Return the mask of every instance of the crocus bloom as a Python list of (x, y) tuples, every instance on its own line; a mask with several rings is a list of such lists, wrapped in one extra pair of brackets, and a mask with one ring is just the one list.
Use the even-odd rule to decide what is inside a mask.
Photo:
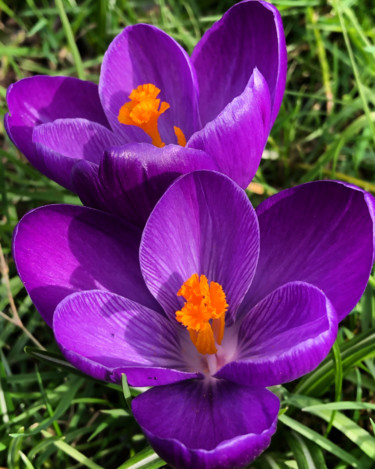
[(66, 358), (78, 368), (95, 378), (119, 382), (123, 372), (132, 386), (154, 386), (132, 401), (134, 415), (155, 450), (176, 468), (237, 468), (249, 463), (267, 447), (276, 428), (279, 401), (266, 387), (293, 380), (310, 371), (325, 357), (336, 337), (337, 323), (352, 310), (366, 287), (373, 261), (373, 197), (358, 189), (339, 182), (314, 182), (283, 191), (267, 200), (254, 210), (244, 191), (228, 177), (216, 172), (198, 171), (181, 177), (171, 185), (154, 208), (143, 231), (110, 214), (86, 207), (60, 205), (43, 207), (30, 212), (20, 222), (14, 235), (14, 256), (20, 276), (37, 308), (53, 330), (57, 341)]
[(37, 76), (21, 80), (9, 88), (7, 98), (10, 113), (5, 116), (5, 126), (11, 139), (37, 169), (55, 181), (78, 194), (84, 204), (118, 214), (142, 227), (156, 202), (176, 177), (197, 169), (215, 169), (228, 175), (245, 189), (256, 172), (271, 127), (280, 107), (286, 81), (286, 48), (281, 18), (276, 8), (263, 1), (249, 0), (235, 5), (205, 33), (190, 58), (177, 42), (154, 26), (142, 24), (127, 27), (111, 43), (104, 57), (98, 86), (93, 83), (67, 77)]

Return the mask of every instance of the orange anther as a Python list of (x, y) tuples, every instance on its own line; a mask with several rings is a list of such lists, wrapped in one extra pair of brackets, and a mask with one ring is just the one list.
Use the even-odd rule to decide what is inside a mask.
[(174, 126), (174, 131), (177, 138), (177, 141), (178, 145), (182, 146), (186, 146), (186, 139), (184, 134), (180, 128), (176, 126)]
[[(141, 128), (146, 134), (150, 136), (152, 140), (152, 144), (158, 147), (164, 147), (165, 145), (161, 138), (158, 128), (158, 119), (170, 106), (166, 101), (161, 102), (157, 97), (161, 91), (152, 83), (140, 85), (130, 93), (129, 97), (130, 101), (125, 103), (119, 110), (118, 119), (120, 123), (127, 125), (132, 125)], [(175, 134), (179, 145), (186, 146), (186, 141), (185, 136), (180, 128), (174, 127)]]
[(184, 282), (177, 294), (184, 297), (186, 301), (182, 309), (176, 312), (176, 319), (187, 328), (190, 334), (190, 338), (200, 353), (205, 354), (213, 354), (217, 352), (215, 342), (220, 345), (224, 335), (225, 319), (225, 313), (228, 307), (224, 291), (220, 284), (213, 282), (209, 284), (205, 275), (193, 274), (189, 279)]

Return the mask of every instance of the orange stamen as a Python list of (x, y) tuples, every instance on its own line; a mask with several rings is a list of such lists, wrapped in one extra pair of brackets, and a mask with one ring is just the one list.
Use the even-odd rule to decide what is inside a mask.
[(182, 131), (179, 127), (175, 126), (173, 127), (174, 131), (177, 138), (178, 145), (185, 147), (186, 145), (186, 139), (183, 132)]
[(188, 329), (190, 338), (200, 354), (213, 354), (217, 352), (216, 344), (220, 345), (223, 339), (225, 323), (225, 313), (228, 307), (225, 294), (220, 284), (213, 282), (209, 284), (205, 275), (193, 274), (189, 279), (184, 282), (177, 294), (185, 298), (186, 302), (182, 309), (176, 312), (176, 319)]
[[(130, 93), (129, 97), (130, 101), (125, 103), (119, 110), (118, 119), (120, 123), (127, 125), (133, 125), (142, 129), (146, 134), (150, 136), (152, 140), (152, 144), (158, 147), (164, 147), (165, 145), (161, 138), (158, 128), (158, 118), (171, 106), (166, 102), (161, 102), (157, 97), (161, 90), (154, 85), (149, 83), (149, 84), (140, 85)], [(173, 127), (179, 145), (186, 146), (186, 139), (181, 129), (177, 127)]]

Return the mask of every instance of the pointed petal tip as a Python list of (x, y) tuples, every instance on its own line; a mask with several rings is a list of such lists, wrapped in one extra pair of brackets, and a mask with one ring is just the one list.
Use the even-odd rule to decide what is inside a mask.
[[(192, 60), (196, 68), (200, 90), (200, 110), (203, 125), (213, 119), (236, 96), (240, 95), (248, 82), (254, 67), (258, 67), (265, 78), (270, 90), (272, 104), (271, 125), (275, 120), (279, 110), (285, 89), (287, 58), (285, 37), (281, 17), (276, 7), (266, 2), (250, 0), (235, 4), (206, 32), (193, 51)], [(215, 100), (212, 100), (212, 90), (215, 90)], [(220, 55), (220, 61), (216, 60)]]
[(255, 67), (245, 89), (222, 109), (217, 116), (210, 121), (200, 130), (194, 134), (188, 142), (187, 147), (202, 150), (212, 155), (220, 171), (230, 177), (243, 188), (247, 187), (257, 171), (268, 137), (271, 125), (271, 103), (269, 87), (260, 70)]
[(211, 281), (218, 282), (224, 289), (230, 309), (230, 316), (234, 317), (240, 303), (252, 280), (257, 262), (259, 250), (258, 225), (253, 208), (245, 192), (227, 176), (213, 171), (196, 171), (181, 177), (171, 185), (157, 204), (146, 224), (141, 241), (140, 254), (140, 261), (142, 272), (149, 289), (162, 305), (167, 314), (174, 319), (176, 311), (181, 308), (181, 301), (176, 295), (183, 283), (195, 273), (202, 273)]

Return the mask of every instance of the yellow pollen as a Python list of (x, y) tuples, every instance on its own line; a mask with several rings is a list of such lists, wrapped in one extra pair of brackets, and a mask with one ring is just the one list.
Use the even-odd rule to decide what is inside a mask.
[[(141, 128), (146, 134), (150, 136), (152, 140), (152, 144), (158, 147), (164, 147), (165, 145), (161, 138), (158, 128), (158, 120), (161, 114), (162, 114), (171, 107), (166, 101), (161, 102), (157, 97), (161, 91), (152, 83), (140, 85), (130, 93), (129, 97), (130, 101), (126, 102), (119, 110), (118, 119), (120, 123), (127, 125), (132, 125)], [(179, 127), (174, 126), (174, 131), (177, 139), (177, 143), (182, 146), (186, 146), (186, 139), (182, 131)]]
[(184, 282), (177, 294), (185, 298), (186, 302), (181, 310), (176, 312), (176, 317), (177, 321), (184, 325), (189, 332), (190, 338), (200, 354), (215, 354), (217, 350), (215, 343), (220, 345), (223, 339), (225, 323), (225, 313), (228, 307), (225, 294), (221, 285), (215, 282), (208, 283), (207, 277), (204, 275), (193, 274), (189, 279)]

